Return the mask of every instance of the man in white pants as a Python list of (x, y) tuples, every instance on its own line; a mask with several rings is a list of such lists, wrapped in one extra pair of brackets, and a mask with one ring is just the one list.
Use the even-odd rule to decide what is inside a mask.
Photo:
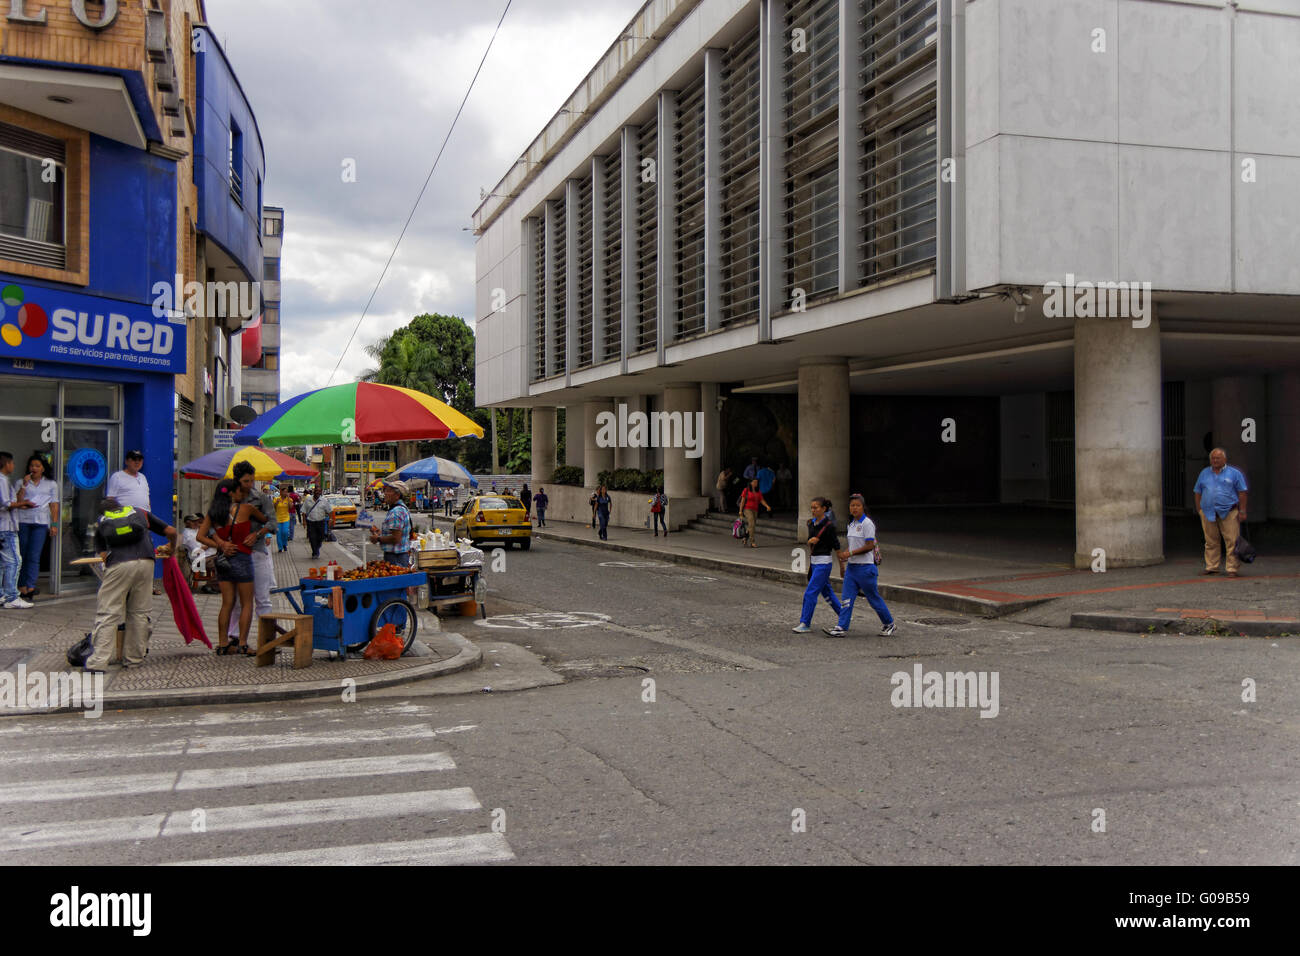
[[(231, 474), (246, 493), (252, 496), (251, 501), (257, 509), (273, 520), (263, 527), (253, 520), (250, 537), (256, 541), (246, 539), (246, 543), (252, 548), (251, 557), (254, 575), (254, 613), (252, 634), (256, 633), (257, 620), (263, 615), (271, 612), (271, 589), (275, 587), (273, 560), (267, 546), (268, 537), (274, 537), (277, 527), (274, 521), (275, 509), (269, 498), (255, 490), (255, 469), (249, 462), (236, 462)], [(239, 642), (239, 627), (240, 601), (236, 593), (228, 633), (235, 641)]]

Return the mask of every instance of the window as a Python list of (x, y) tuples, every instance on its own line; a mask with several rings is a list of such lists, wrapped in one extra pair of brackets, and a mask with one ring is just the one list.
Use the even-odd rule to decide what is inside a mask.
[(280, 321), (279, 308), (268, 306), (263, 310), (263, 325), (278, 325)]
[(0, 258), (60, 269), (67, 267), (67, 251), (65, 243), (67, 179), (64, 142), (7, 124), (0, 123)]
[(280, 258), (265, 258), (264, 262), (263, 281), (280, 281)]
[(242, 132), (236, 123), (231, 118), (229, 133), (229, 158), (230, 192), (231, 197), (242, 206), (243, 202), (242, 180), (243, 162), (243, 137)]
[(264, 217), (264, 235), (267, 237), (274, 237), (282, 235), (283, 220), (277, 217), (268, 217)]

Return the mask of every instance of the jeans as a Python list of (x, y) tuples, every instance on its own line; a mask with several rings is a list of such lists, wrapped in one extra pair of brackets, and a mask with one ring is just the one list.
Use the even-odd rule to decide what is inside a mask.
[(859, 592), (865, 594), (869, 604), (876, 612), (884, 626), (892, 623), (893, 619), (886, 604), (877, 591), (878, 570), (874, 564), (851, 564), (846, 564), (843, 591), (841, 602), (842, 606), (838, 622), (839, 628), (847, 630), (850, 623), (855, 601)]
[(11, 602), (18, 597), (17, 584), (21, 561), (18, 545), (18, 534), (12, 531), (0, 532), (0, 602), (5, 603)]
[(664, 512), (659, 512), (652, 512), (653, 529), (657, 537), (659, 528), (661, 525), (666, 536), (668, 531), (665, 520)]
[(21, 551), (22, 565), (18, 583), (21, 588), (32, 588), (36, 586), (39, 575), (42, 551), (49, 533), (49, 525), (33, 524), (19, 524), (18, 538)]
[(277, 526), (277, 551), (282, 552), (287, 549), (287, 544), (291, 537), (292, 522), (287, 521), (285, 522), (279, 522)]
[(411, 567), (411, 556), (409, 551), (399, 552), (383, 551), (383, 557), (384, 561), (390, 564), (407, 567)]
[(295, 526), (298, 520), (296, 515), (291, 512), (288, 524), (288, 540), (293, 540), (294, 538)]
[(803, 597), (800, 622), (809, 626), (819, 597), (825, 597), (836, 616), (842, 615), (842, 607), (829, 583), (832, 567), (831, 563), (813, 564), (810, 569), (810, 578)]
[(545, 507), (537, 508), (538, 525), (541, 527), (545, 527)]
[[(275, 585), (273, 561), (269, 552), (254, 550), (250, 556), (253, 570), (254, 596), (254, 614), (250, 628), (250, 641), (257, 636), (258, 621), (262, 615), (271, 613), (271, 590)], [(237, 588), (228, 628), (228, 636), (238, 641), (241, 605)]]
[(311, 550), (311, 556), (314, 558), (319, 558), (321, 545), (324, 540), (328, 524), (326, 521), (306, 521), (307, 535)]
[(607, 529), (610, 513), (608, 509), (601, 508), (597, 510), (597, 515), (599, 527), (598, 532), (600, 539), (607, 540)]

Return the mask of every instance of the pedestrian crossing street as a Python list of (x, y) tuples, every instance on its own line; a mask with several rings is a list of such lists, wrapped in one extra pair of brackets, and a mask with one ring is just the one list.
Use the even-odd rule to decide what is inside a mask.
[(474, 731), (474, 725), (437, 726), (433, 708), (417, 704), (339, 705), (198, 713), (171, 712), (0, 721), (0, 853), (9, 865), (460, 865), (514, 860), (504, 833), (493, 832), (494, 815), (460, 779), (444, 740)]

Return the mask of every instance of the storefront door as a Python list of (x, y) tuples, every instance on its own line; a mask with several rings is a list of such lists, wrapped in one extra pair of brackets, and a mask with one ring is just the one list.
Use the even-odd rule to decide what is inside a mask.
[(61, 548), (61, 580), (64, 590), (82, 585), (94, 586), (96, 579), (86, 566), (73, 566), (71, 561), (94, 554), (94, 526), (98, 518), (98, 504), (105, 497), (108, 477), (122, 457), (118, 445), (118, 426), (65, 421), (62, 433), (61, 477), (65, 518), (63, 522), (63, 540)]

